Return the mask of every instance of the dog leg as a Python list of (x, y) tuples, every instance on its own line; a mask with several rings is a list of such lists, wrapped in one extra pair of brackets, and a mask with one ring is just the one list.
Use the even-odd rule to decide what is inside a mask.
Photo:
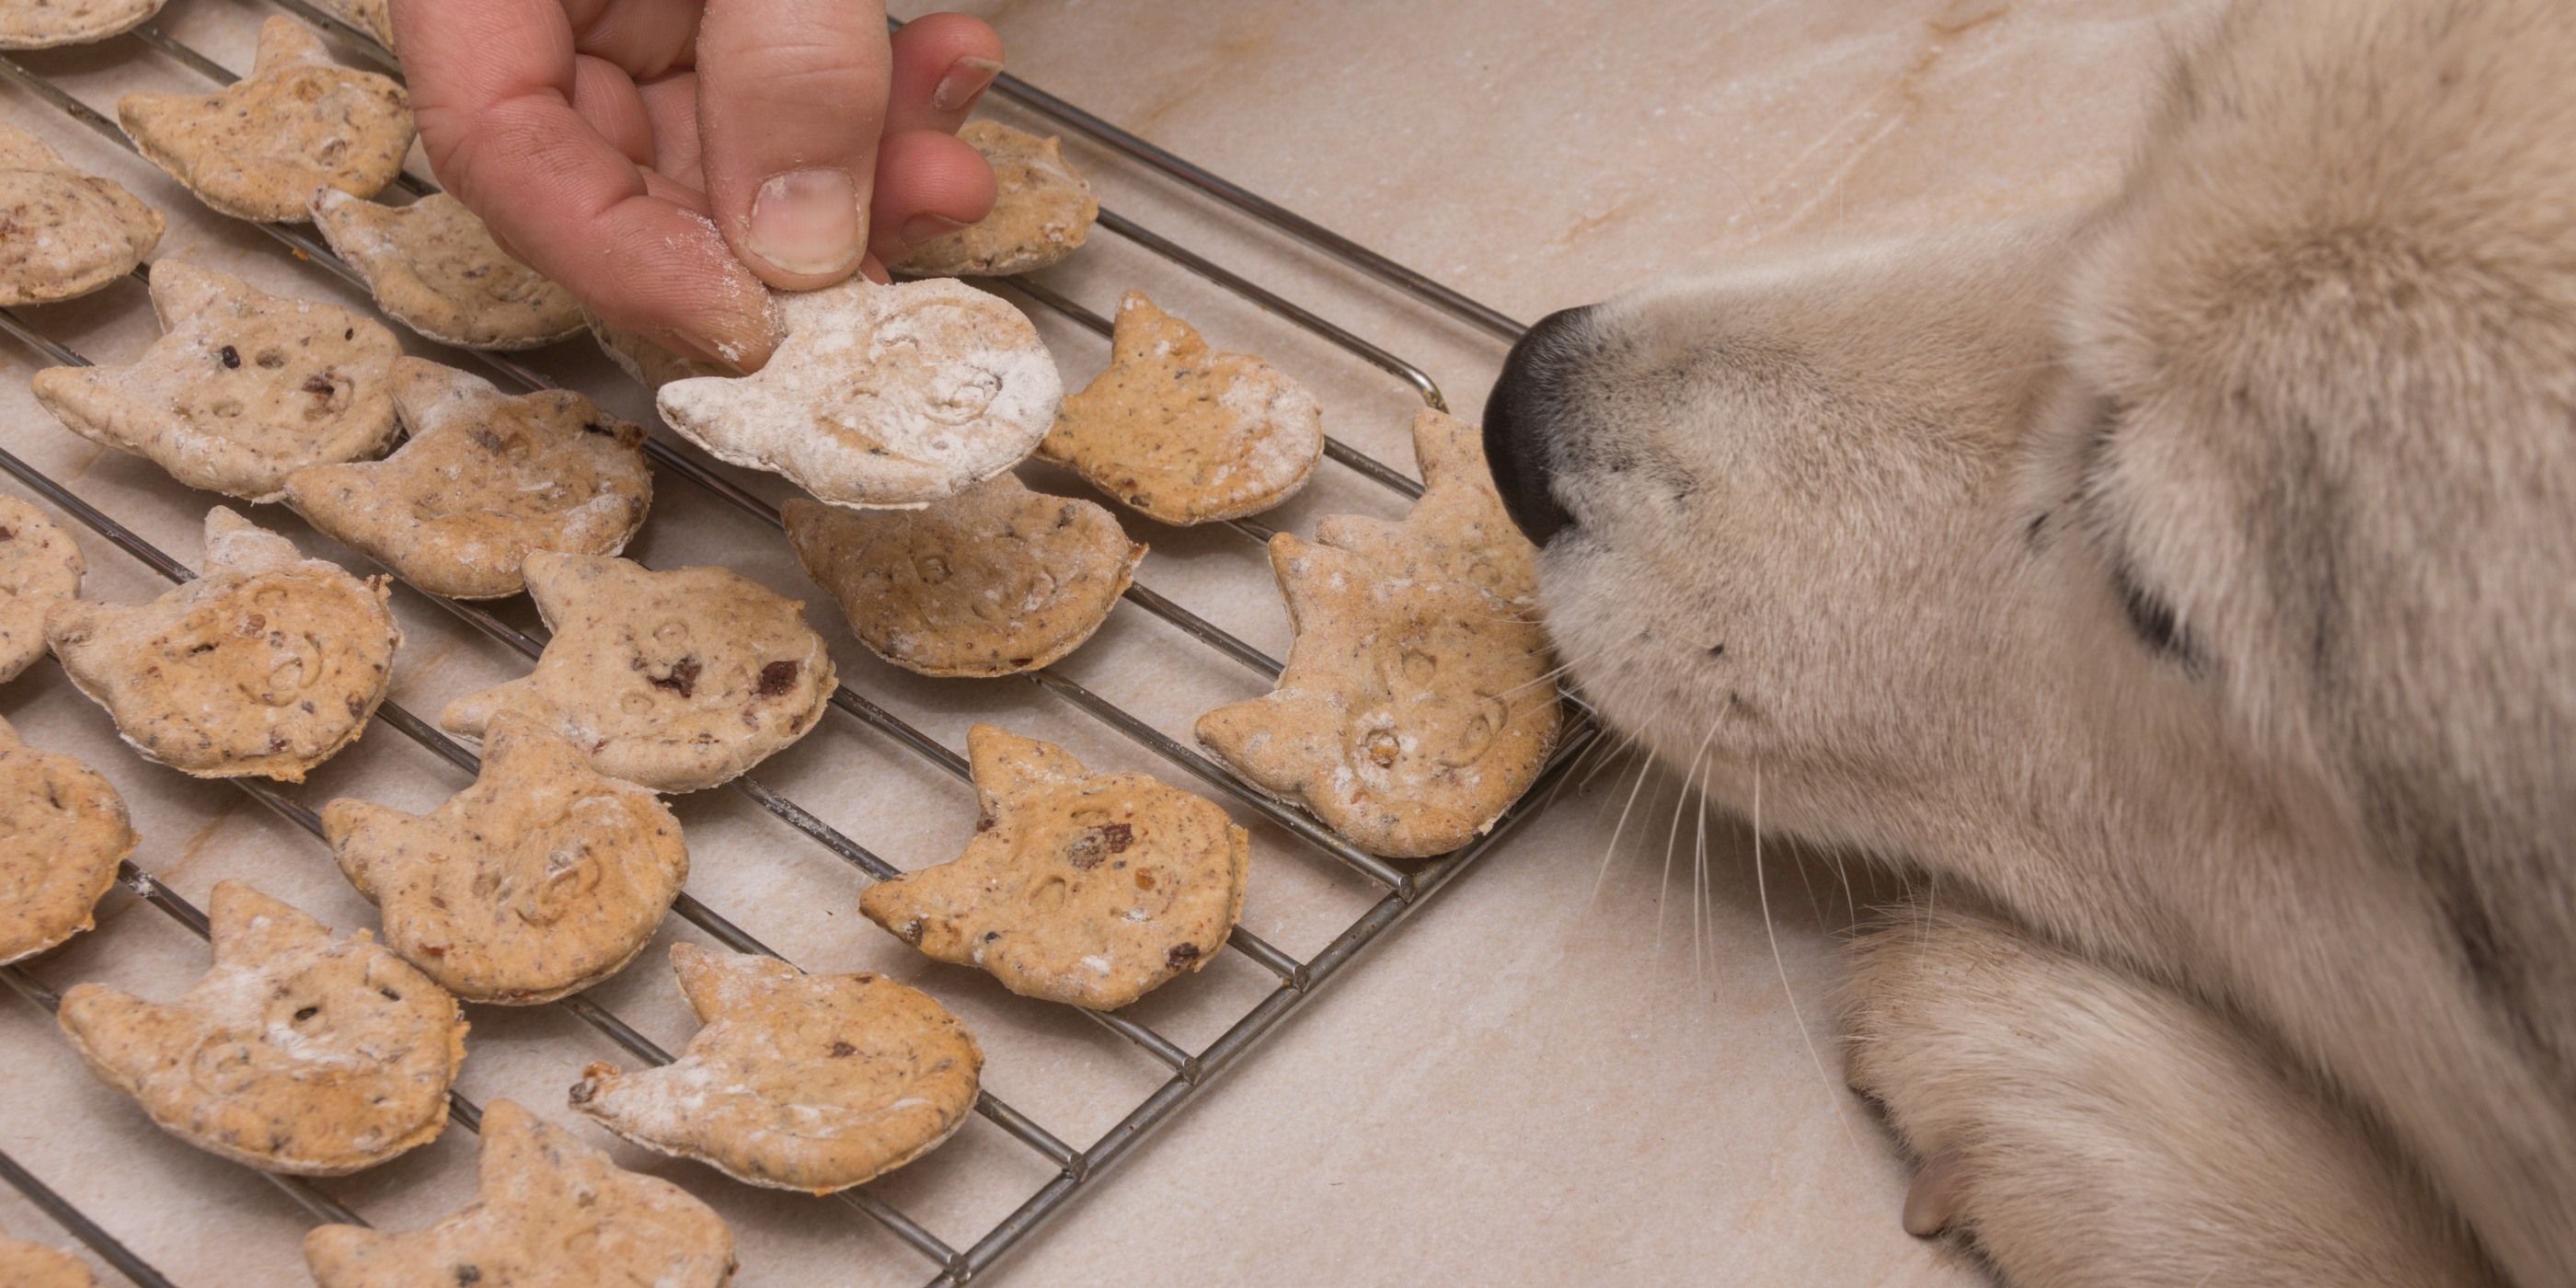
[(2005, 923), (1971, 912), (1915, 908), (1853, 946), (1857, 969), (1838, 999), (1853, 1087), (1883, 1104), (1902, 1142), (1925, 1163), (1902, 1216), (1914, 1234), (1951, 1230), (1970, 1239), (2016, 1288), (2242, 1285), (2490, 1285), (2495, 1280), (2468, 1239), (2362, 1121), (2305, 1084), (2234, 1024), (2178, 994), (2032, 941)]

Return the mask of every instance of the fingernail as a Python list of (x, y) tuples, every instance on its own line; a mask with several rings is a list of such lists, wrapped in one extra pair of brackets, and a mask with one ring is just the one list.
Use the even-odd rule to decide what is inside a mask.
[(907, 250), (916, 248), (938, 237), (966, 227), (965, 223), (936, 214), (924, 212), (911, 217), (898, 232)]
[(967, 56), (955, 61), (935, 88), (931, 104), (934, 110), (941, 112), (962, 111), (971, 105), (1003, 69), (1004, 64), (996, 60)]
[(802, 274), (838, 273), (849, 269), (863, 249), (855, 183), (849, 172), (841, 169), (808, 169), (772, 176), (762, 184), (755, 197), (747, 240), (747, 248), (783, 272)]

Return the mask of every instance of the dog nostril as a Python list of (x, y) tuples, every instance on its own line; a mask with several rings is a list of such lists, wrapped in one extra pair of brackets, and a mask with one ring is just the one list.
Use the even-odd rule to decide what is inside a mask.
[(1548, 443), (1555, 418), (1556, 391), (1552, 387), (1580, 320), (1589, 309), (1560, 310), (1539, 320), (1513, 345), (1485, 407), (1483, 430), (1488, 466), (1507, 512), (1529, 540), (1542, 547), (1558, 531), (1574, 522), (1551, 494)]

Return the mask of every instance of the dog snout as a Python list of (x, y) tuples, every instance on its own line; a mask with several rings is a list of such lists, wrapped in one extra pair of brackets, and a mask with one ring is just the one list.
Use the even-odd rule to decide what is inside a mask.
[(1550, 445), (1559, 428), (1558, 395), (1570, 347), (1587, 307), (1553, 312), (1532, 326), (1514, 345), (1488, 398), (1482, 421), (1488, 465), (1507, 513), (1532, 543), (1544, 546), (1553, 534), (1574, 522), (1552, 494)]

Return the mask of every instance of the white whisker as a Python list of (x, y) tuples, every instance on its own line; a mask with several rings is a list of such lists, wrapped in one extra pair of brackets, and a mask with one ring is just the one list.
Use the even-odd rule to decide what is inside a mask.
[(1761, 793), (1762, 781), (1761, 762), (1757, 753), (1753, 766), (1752, 799), (1752, 817), (1755, 869), (1764, 922), (1780, 983), (1803, 1042), (1826, 1089), (1834, 1119), (1856, 1151), (1860, 1146), (1842, 1109), (1841, 1098), (1833, 1092), (1834, 1082), (1825, 1069), (1785, 971), (1785, 961), (1780, 951), (1767, 897), (1767, 885), (1762, 864)]

